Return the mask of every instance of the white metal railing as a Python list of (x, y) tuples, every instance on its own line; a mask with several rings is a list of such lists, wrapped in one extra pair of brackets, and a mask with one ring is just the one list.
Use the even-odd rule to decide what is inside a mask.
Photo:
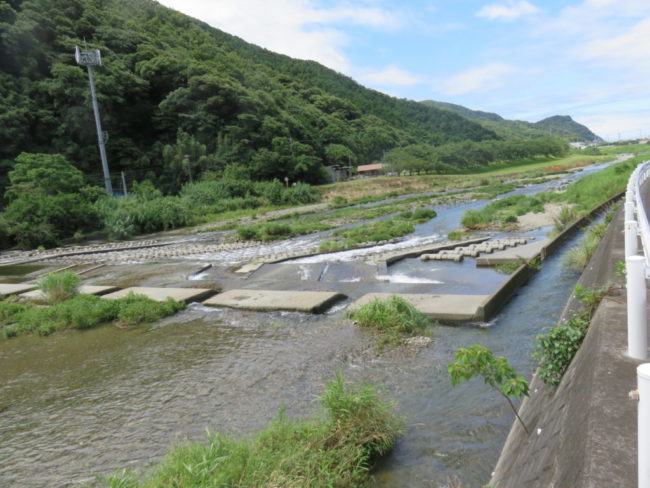
[[(628, 182), (625, 207), (625, 239), (627, 303), (628, 355), (635, 359), (646, 360), (648, 353), (648, 342), (647, 331), (648, 327), (646, 279), (650, 276), (650, 226), (641, 194), (640, 187), (650, 176), (650, 161), (646, 161), (635, 169)], [(638, 488), (650, 488), (650, 362), (637, 366), (638, 400)], [(643, 255), (638, 254), (638, 243), (640, 237)]]

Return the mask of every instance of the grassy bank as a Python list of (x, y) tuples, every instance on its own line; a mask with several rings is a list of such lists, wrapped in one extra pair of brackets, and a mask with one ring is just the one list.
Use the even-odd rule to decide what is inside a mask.
[(576, 219), (584, 215), (603, 202), (615, 196), (624, 190), (630, 175), (636, 166), (647, 158), (643, 156), (637, 156), (623, 163), (618, 163), (598, 172), (586, 176), (569, 186), (562, 192), (544, 192), (531, 196), (523, 196), (519, 195), (502, 199), (489, 204), (481, 210), (471, 210), (466, 212), (461, 221), (464, 226), (470, 229), (478, 229), (492, 227), (500, 227), (508, 223), (516, 224), (517, 217), (529, 212), (541, 212), (545, 203), (555, 202), (568, 209), (563, 213)]
[(165, 302), (157, 302), (141, 295), (130, 294), (124, 298), (109, 300), (90, 295), (79, 295), (48, 307), (41, 306), (30, 303), (18, 303), (7, 300), (0, 302), (0, 325), (6, 338), (33, 333), (40, 335), (48, 335), (60, 330), (71, 329), (87, 329), (111, 322), (121, 325), (134, 325), (156, 321), (185, 308), (185, 304), (170, 299)]
[(109, 488), (157, 488), (164, 487), (187, 488), (211, 487), (246, 488), (350, 488), (366, 486), (369, 478), (369, 469), (377, 458), (390, 450), (401, 430), (401, 422), (394, 413), (391, 405), (381, 400), (374, 388), (366, 384), (346, 384), (340, 375), (329, 383), (319, 400), (326, 413), (325, 417), (308, 420), (291, 420), (282, 414), (264, 430), (249, 441), (236, 439), (218, 434), (210, 437), (207, 444), (188, 444), (173, 449), (160, 464), (155, 467), (150, 475), (140, 479), (131, 472), (125, 472), (109, 479), (106, 484)]

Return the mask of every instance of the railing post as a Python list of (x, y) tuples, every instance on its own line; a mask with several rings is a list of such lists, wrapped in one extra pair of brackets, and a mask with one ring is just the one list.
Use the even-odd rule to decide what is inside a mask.
[[(625, 221), (628, 221), (635, 220), (634, 213), (635, 208), (634, 207), (634, 203), (632, 198), (627, 199), (629, 198), (626, 197), (625, 208)], [(626, 193), (631, 194), (629, 191)]]
[(637, 366), (637, 375), (639, 399), (638, 406), (638, 488), (650, 488), (650, 362)]
[(633, 358), (638, 359), (646, 359), (648, 346), (647, 337), (647, 304), (645, 270), (645, 259), (641, 256), (628, 256), (626, 260), (627, 290), (627, 315), (628, 337), (628, 355)]
[[(636, 220), (626, 220), (624, 224), (625, 234), (624, 233), (625, 245), (625, 254), (626, 258), (632, 256), (638, 255), (638, 228)], [(627, 203), (626, 205), (626, 212), (627, 210)]]

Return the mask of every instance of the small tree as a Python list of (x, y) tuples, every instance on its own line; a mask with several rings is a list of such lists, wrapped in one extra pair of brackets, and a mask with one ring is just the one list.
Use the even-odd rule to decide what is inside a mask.
[(482, 376), (485, 382), (507, 400), (515, 415), (527, 434), (529, 434), (528, 428), (520, 417), (510, 397), (518, 399), (528, 395), (529, 391), (528, 383), (524, 377), (517, 374), (515, 370), (509, 365), (507, 358), (501, 356), (495, 357), (492, 351), (482, 345), (474, 345), (468, 348), (461, 348), (457, 350), (454, 361), (447, 366), (453, 387), (476, 376)]

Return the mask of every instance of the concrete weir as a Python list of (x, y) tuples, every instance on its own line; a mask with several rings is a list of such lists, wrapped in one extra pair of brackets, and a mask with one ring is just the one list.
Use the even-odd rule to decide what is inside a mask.
[(463, 322), (484, 320), (483, 308), (485, 303), (490, 297), (489, 295), (453, 295), (431, 294), (401, 294), (379, 293), (370, 293), (365, 295), (350, 305), (349, 309), (354, 310), (374, 300), (378, 300), (383, 301), (388, 299), (392, 296), (397, 296), (404, 299), (425, 315), (431, 318), (446, 321)]
[[(79, 294), (96, 295), (103, 295), (117, 291), (119, 287), (111, 286), (102, 286), (86, 285), (82, 285), (79, 289)], [(41, 300), (45, 298), (45, 296), (42, 291), (38, 290), (33, 290), (28, 292), (20, 294), (20, 297), (25, 298), (31, 300)]]
[(196, 288), (164, 288), (142, 287), (130, 287), (104, 295), (101, 298), (110, 299), (122, 298), (131, 293), (143, 295), (156, 301), (165, 301), (169, 298), (179, 301), (183, 301), (187, 303), (192, 302), (198, 302), (206, 298), (215, 293), (215, 291), (210, 289)]
[(205, 306), (210, 306), (236, 308), (260, 311), (292, 311), (312, 313), (321, 312), (346, 295), (333, 292), (309, 291), (289, 291), (234, 289), (215, 296), (203, 302)]
[(18, 284), (12, 284), (0, 283), (0, 297), (11, 295), (20, 294), (35, 289), (37, 285), (20, 283)]

